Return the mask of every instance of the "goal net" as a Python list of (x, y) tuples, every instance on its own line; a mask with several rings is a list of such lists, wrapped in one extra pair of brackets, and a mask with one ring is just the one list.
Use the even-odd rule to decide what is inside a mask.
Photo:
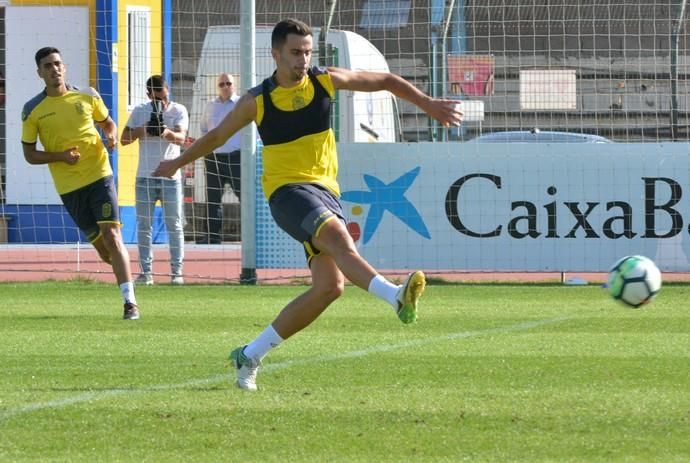
[[(110, 266), (102, 263), (61, 205), (46, 166), (31, 166), (22, 158), (22, 106), (44, 88), (35, 71), (34, 52), (49, 44), (63, 51), (70, 83), (97, 88), (122, 131), (135, 105), (148, 102), (143, 84), (150, 75), (162, 74), (170, 84), (171, 98), (189, 111), (189, 141), (201, 136), (204, 111), (219, 96), (218, 77), (230, 73), (240, 94), (270, 75), (274, 68), (270, 47), (270, 30), (280, 19), (295, 17), (313, 26), (314, 65), (397, 73), (431, 97), (458, 100), (466, 116), (461, 128), (442, 128), (419, 107), (386, 93), (338, 92), (333, 102), (331, 123), (338, 142), (342, 202), (348, 229), (362, 255), (377, 268), (393, 274), (419, 268), (432, 275), (461, 277), (468, 273), (603, 272), (623, 255), (642, 254), (654, 259), (665, 273), (690, 271), (690, 175), (688, 135), (688, 41), (685, 2), (627, 1), (461, 0), (253, 1), (256, 36), (255, 75), (249, 80), (243, 72), (240, 2), (176, 0), (150, 6), (120, 0), (113, 11), (99, 3), (50, 0), (39, 2), (3, 2), (0, 69), (9, 87), (2, 111), (4, 149), (0, 155), (0, 277), (21, 278), (110, 277)], [(185, 226), (185, 278), (191, 282), (236, 282), (249, 261), (261, 282), (308, 276), (302, 247), (275, 226), (261, 188), (261, 142), (253, 152), (242, 154), (243, 162), (255, 161), (256, 175), (241, 181), (250, 194), (237, 195), (227, 177), (217, 187), (208, 183), (203, 159), (187, 166), (182, 173)], [(140, 149), (135, 142), (110, 154), (119, 194), (123, 231), (135, 273), (139, 273), (135, 184)], [(164, 283), (170, 274), (168, 236), (161, 207), (156, 208), (153, 228), (154, 276)], [(220, 244), (207, 244), (212, 220), (220, 220)], [(209, 198), (219, 198), (217, 207), (209, 207)], [(240, 207), (240, 199), (250, 201), (251, 207)]]

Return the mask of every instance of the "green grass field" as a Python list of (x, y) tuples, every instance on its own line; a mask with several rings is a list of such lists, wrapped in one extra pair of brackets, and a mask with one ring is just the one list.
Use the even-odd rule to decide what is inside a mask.
[(418, 324), (403, 327), (387, 305), (353, 287), (313, 325), (272, 352), (258, 376), (259, 393), (242, 392), (233, 385), (227, 352), (257, 335), (288, 300), (305, 289), (293, 286), (155, 286), (137, 291), (143, 318), (136, 322), (122, 322), (119, 294), (114, 285), (78, 281), (66, 283), (0, 284), (3, 305), (0, 313), (0, 461), (160, 461), (291, 462), (426, 461), (688, 462), (690, 453), (690, 286), (666, 285), (656, 301), (642, 310), (627, 309), (611, 301), (602, 288), (549, 285), (431, 285), (424, 296)]

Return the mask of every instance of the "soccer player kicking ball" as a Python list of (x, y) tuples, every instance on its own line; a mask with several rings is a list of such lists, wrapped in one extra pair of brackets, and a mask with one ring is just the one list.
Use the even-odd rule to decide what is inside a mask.
[[(94, 122), (101, 128), (111, 149), (117, 145), (117, 128), (99, 94), (92, 88), (80, 90), (65, 83), (66, 68), (58, 49), (51, 47), (45, 47), (38, 50), (35, 55), (38, 75), (45, 81), (45, 89), (25, 104), (22, 114), (22, 141), (24, 157), (31, 164), (48, 164), (58, 193), (64, 205), (72, 218), (98, 252), (102, 260), (112, 266), (124, 300), (124, 320), (137, 320), (141, 315), (135, 298), (128, 253), (121, 236), (117, 195), (106, 149), (96, 128)], [(36, 139), (40, 138), (44, 151), (37, 150)]]
[(322, 68), (310, 66), (313, 39), (311, 29), (301, 21), (289, 19), (277, 23), (272, 32), (272, 54), (277, 68), (274, 74), (240, 98), (232, 112), (215, 128), (200, 138), (177, 159), (161, 162), (154, 175), (171, 176), (179, 168), (212, 151), (247, 124), (255, 120), (263, 143), (263, 187), (273, 218), (282, 229), (304, 245), (312, 277), (312, 287), (287, 304), (271, 324), (251, 342), (232, 351), (230, 357), (237, 371), (237, 384), (241, 389), (256, 391), (256, 375), (262, 360), (271, 349), (312, 323), (344, 290), (345, 278), (389, 303), (403, 323), (413, 323), (417, 317), (417, 304), (425, 286), (425, 277), (421, 271), (412, 272), (401, 286), (395, 285), (379, 274), (359, 254), (345, 226), (345, 221), (339, 200), (339, 186), (336, 179), (338, 165), (334, 133), (330, 126), (331, 103), (336, 90), (368, 91), (386, 90), (415, 104), (445, 126), (460, 124), (462, 117), (457, 101), (432, 99), (398, 76), (390, 73), (355, 71), (332, 67)]

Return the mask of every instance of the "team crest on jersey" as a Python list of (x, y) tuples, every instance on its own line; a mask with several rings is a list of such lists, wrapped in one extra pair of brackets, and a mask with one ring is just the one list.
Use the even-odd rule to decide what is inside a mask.
[(295, 96), (292, 102), (293, 106), (293, 110), (297, 110), (302, 108), (306, 106), (306, 105), (304, 97), (300, 96)]
[(84, 107), (82, 102), (80, 101), (75, 104), (75, 108), (77, 112), (79, 115), (83, 115), (85, 111), (84, 112)]
[(108, 218), (112, 216), (112, 204), (109, 202), (107, 202), (102, 205), (102, 217), (104, 218)]

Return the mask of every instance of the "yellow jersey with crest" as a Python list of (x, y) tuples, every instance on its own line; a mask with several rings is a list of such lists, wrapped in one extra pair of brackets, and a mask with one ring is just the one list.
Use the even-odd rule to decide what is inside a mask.
[(69, 85), (66, 94), (55, 97), (48, 96), (44, 91), (25, 104), (22, 114), (22, 143), (35, 144), (39, 139), (45, 152), (61, 152), (76, 146), (80, 154), (79, 160), (73, 166), (63, 162), (52, 162), (48, 164), (57, 192), (62, 195), (80, 188), (112, 174), (107, 151), (93, 122), (104, 122), (109, 116), (109, 111), (95, 89), (80, 90)]
[[(262, 185), (266, 198), (283, 185), (299, 183), (315, 183), (324, 186), (339, 196), (340, 190), (337, 181), (338, 163), (334, 131), (330, 127), (329, 107), (321, 107), (309, 110), (316, 95), (328, 105), (336, 92), (329, 74), (324, 68), (313, 67), (298, 85), (290, 88), (280, 87), (272, 77), (250, 90), (256, 101), (257, 112), (255, 120), (264, 144), (262, 153), (263, 161)], [(268, 117), (278, 118), (279, 122), (266, 129), (264, 123), (268, 112)], [(270, 95), (269, 106), (265, 100), (266, 95)], [(315, 88), (314, 80), (317, 80), (319, 88)]]

